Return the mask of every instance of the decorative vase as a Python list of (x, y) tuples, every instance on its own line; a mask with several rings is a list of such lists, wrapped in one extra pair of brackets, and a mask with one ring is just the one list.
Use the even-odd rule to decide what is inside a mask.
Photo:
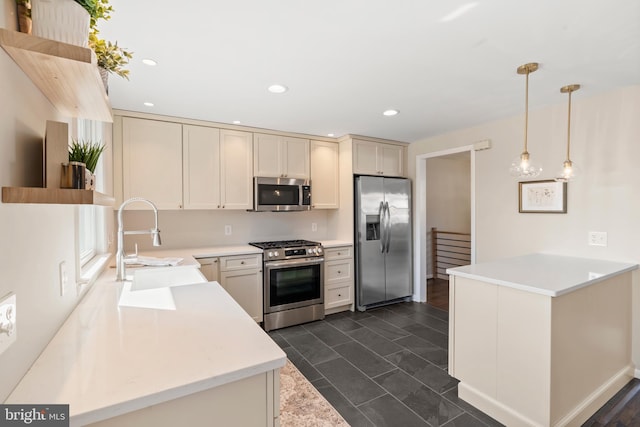
[(90, 16), (86, 9), (73, 0), (31, 0), (32, 8), (32, 34), (39, 37), (51, 39), (66, 43), (84, 47), (88, 47)]
[(108, 78), (109, 74), (108, 70), (102, 67), (98, 67), (99, 71), (105, 90), (108, 96)]
[(85, 187), (83, 187), (87, 190), (95, 190), (95, 182), (96, 176), (90, 170), (85, 168)]
[(22, 4), (18, 4), (17, 6), (18, 24), (18, 28), (20, 32), (28, 34), (32, 34), (32, 20), (30, 16), (29, 17), (31, 8), (29, 3), (28, 5)]
[(61, 188), (86, 189), (86, 167), (85, 163), (73, 161), (66, 164), (62, 164), (61, 182), (60, 185)]

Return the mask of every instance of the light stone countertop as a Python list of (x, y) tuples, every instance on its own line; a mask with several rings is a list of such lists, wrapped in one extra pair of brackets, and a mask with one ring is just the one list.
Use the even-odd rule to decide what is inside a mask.
[(321, 242), (323, 247), (326, 248), (338, 247), (343, 246), (353, 246), (353, 242), (351, 241), (339, 240), (323, 240), (319, 242)]
[(130, 282), (115, 282), (115, 269), (107, 269), (88, 292), (8, 398), (5, 403), (31, 403), (70, 404), (71, 427), (110, 418), (285, 366), (286, 355), (272, 340), (221, 287), (217, 282), (207, 282), (197, 269), (184, 269), (185, 273), (198, 277), (200, 282), (167, 288), (176, 309), (153, 309), (118, 305), (122, 293)]
[(447, 269), (448, 274), (513, 288), (553, 297), (560, 296), (620, 274), (634, 270), (638, 268), (637, 264), (556, 255), (540, 253), (527, 255)]

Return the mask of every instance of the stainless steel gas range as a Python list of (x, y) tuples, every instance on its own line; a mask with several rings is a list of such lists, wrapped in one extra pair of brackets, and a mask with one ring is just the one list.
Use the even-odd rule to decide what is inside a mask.
[(286, 241), (254, 242), (250, 244), (263, 250), (264, 322), (264, 327), (266, 331), (322, 319), (324, 318), (324, 253), (322, 245), (317, 242), (302, 240), (284, 240)]

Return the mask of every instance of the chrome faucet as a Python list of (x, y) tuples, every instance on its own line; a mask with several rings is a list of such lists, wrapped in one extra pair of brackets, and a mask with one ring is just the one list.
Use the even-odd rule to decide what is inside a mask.
[[(161, 246), (160, 231), (158, 228), (158, 210), (154, 203), (144, 198), (138, 197), (134, 197), (123, 202), (119, 208), (117, 217), (118, 225), (117, 243), (116, 262), (116, 280), (121, 281), (126, 280), (125, 263), (125, 259), (126, 255), (124, 251), (124, 235), (141, 234), (152, 234), (153, 246)], [(134, 202), (143, 202), (148, 204), (153, 208), (155, 221), (155, 228), (148, 230), (138, 230), (124, 231), (123, 222), (123, 211), (126, 206)]]

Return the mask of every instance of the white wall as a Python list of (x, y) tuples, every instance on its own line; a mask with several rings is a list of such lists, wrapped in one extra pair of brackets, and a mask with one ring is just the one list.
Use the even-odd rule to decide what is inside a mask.
[(471, 233), (471, 204), (470, 193), (471, 189), (470, 164), (470, 156), (468, 152), (467, 152), (426, 159), (426, 194), (427, 200), (426, 209), (428, 274), (433, 274), (431, 259), (431, 228), (435, 227), (442, 231), (449, 231), (465, 233)]
[[(492, 149), (476, 152), (476, 250), (478, 262), (540, 251), (591, 258), (640, 262), (640, 147), (640, 86), (634, 86), (590, 97), (588, 85), (574, 94), (572, 106), (572, 160), (581, 167), (582, 175), (568, 185), (568, 214), (518, 214), (518, 189), (517, 180), (509, 176), (508, 169), (511, 162), (522, 150), (523, 138), (523, 115), (489, 123), (416, 142), (409, 146), (409, 175), (415, 177), (415, 159), (416, 155), (467, 145), (485, 139), (492, 140)], [(529, 150), (532, 156), (542, 163), (544, 170), (540, 179), (552, 178), (564, 160), (566, 147), (566, 98), (558, 95), (559, 104), (529, 113)], [(640, 367), (640, 275), (636, 271), (634, 278), (634, 359)], [(587, 246), (587, 231), (604, 231), (608, 233), (608, 247)]]
[[(4, 401), (21, 378), (52, 338), (79, 300), (73, 285), (76, 269), (76, 223), (77, 207), (68, 205), (8, 204), (0, 203), (0, 298), (13, 292), (17, 299), (17, 341), (0, 356), (0, 402)], [(0, 186), (42, 186), (42, 144), (47, 119), (69, 123), (71, 133), (71, 119), (60, 114), (3, 49), (0, 49), (0, 135)], [(15, 0), (0, 0), (0, 27), (12, 30), (16, 29)], [(60, 296), (59, 275), (59, 265), (64, 260), (72, 286), (64, 296)], [(108, 178), (106, 189), (110, 189), (111, 171), (107, 161)], [(111, 208), (103, 208), (109, 218)]]

